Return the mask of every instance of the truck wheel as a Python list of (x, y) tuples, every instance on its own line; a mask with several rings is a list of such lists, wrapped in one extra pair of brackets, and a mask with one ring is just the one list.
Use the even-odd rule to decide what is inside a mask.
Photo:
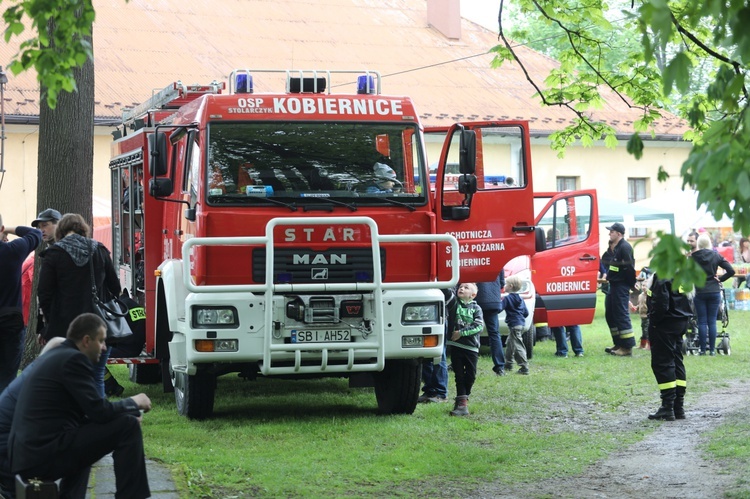
[(378, 411), (382, 414), (412, 414), (416, 407), (420, 387), (422, 363), (417, 359), (387, 361), (383, 371), (374, 374), (375, 393), (378, 405)]
[(178, 413), (191, 419), (199, 420), (208, 418), (212, 415), (214, 405), (216, 382), (216, 376), (204, 370), (200, 370), (194, 375), (189, 375), (179, 372), (175, 372), (170, 369), (172, 380), (174, 387), (175, 399)]
[(162, 381), (160, 364), (129, 364), (128, 368), (129, 370), (129, 380), (137, 384), (155, 384)]
[(535, 342), (535, 327), (531, 326), (528, 330), (522, 333), (522, 338), (524, 345), (526, 349), (527, 359), (531, 359), (533, 356), (533, 349)]

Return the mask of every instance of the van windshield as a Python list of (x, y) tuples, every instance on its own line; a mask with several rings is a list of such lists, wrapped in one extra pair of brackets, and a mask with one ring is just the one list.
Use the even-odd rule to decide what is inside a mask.
[(258, 197), (271, 197), (302, 204), (322, 198), (345, 198), (346, 203), (394, 205), (392, 199), (412, 205), (425, 204), (428, 178), (418, 129), (415, 124), (339, 123), (296, 122), (292, 123), (265, 122), (261, 123), (213, 123), (209, 125), (208, 138), (206, 195), (209, 204), (269, 204)]

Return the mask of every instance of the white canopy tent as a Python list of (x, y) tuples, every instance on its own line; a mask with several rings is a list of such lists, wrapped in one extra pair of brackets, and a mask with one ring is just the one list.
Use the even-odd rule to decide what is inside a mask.
[(720, 220), (716, 220), (707, 210), (705, 205), (698, 206), (698, 192), (691, 190), (677, 191), (664, 192), (649, 198), (631, 204), (640, 207), (668, 211), (674, 214), (674, 233), (682, 237), (691, 230), (702, 228), (732, 228), (732, 220), (725, 215)]

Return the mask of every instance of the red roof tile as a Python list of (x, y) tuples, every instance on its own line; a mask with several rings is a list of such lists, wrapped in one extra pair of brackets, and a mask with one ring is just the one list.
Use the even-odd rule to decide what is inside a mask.
[[(96, 118), (118, 120), (123, 107), (135, 105), (178, 79), (187, 84), (226, 79), (234, 68), (348, 69), (375, 69), (383, 75), (383, 94), (411, 95), (426, 125), (447, 125), (458, 119), (523, 119), (531, 121), (531, 128), (543, 133), (552, 132), (576, 118), (568, 109), (542, 106), (518, 65), (505, 63), (500, 69), (492, 69), (489, 49), (498, 44), (497, 35), (465, 19), (461, 23), (461, 39), (452, 41), (427, 24), (427, 2), (423, 0), (256, 0), (213, 0), (209, 2), (176, 0), (94, 0), (97, 16), (94, 28), (94, 45), (96, 76)], [(34, 117), (39, 114), (37, 84), (33, 73), (10, 77), (5, 92), (5, 114)], [(641, 112), (627, 107), (620, 99), (609, 93), (605, 107), (592, 113), (624, 134), (632, 133), (632, 123)], [(536, 80), (541, 83), (555, 61), (522, 47), (517, 49)], [(654, 127), (657, 134), (683, 134), (686, 123), (667, 113)], [(0, 45), (0, 62), (5, 66), (16, 50), (17, 40), (10, 45)], [(257, 90), (264, 90), (262, 79), (256, 78)]]

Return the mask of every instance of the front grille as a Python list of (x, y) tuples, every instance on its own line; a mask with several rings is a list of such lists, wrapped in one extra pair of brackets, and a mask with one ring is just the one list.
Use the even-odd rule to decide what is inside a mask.
[[(293, 249), (277, 249), (274, 253), (274, 283), (338, 283), (373, 282), (372, 249), (368, 248), (334, 248), (323, 251), (315, 251), (303, 248)], [(255, 248), (252, 253), (253, 280), (258, 283), (265, 283), (265, 263), (266, 253), (265, 248)], [(381, 248), (380, 254), (381, 260), (382, 279), (385, 280), (386, 251)]]

